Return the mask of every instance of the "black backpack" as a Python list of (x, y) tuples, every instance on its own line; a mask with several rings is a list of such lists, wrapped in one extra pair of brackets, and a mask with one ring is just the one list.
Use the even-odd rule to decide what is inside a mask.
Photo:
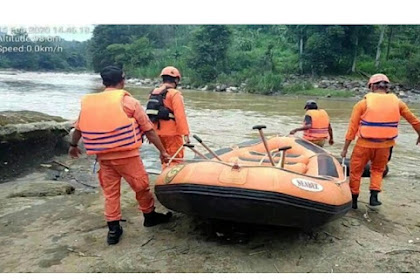
[(151, 121), (154, 123), (158, 123), (159, 126), (159, 120), (175, 120), (175, 117), (172, 110), (164, 106), (164, 100), (169, 89), (165, 88), (161, 93), (157, 94), (152, 94), (153, 90), (150, 94), (149, 100), (146, 107), (146, 113)]

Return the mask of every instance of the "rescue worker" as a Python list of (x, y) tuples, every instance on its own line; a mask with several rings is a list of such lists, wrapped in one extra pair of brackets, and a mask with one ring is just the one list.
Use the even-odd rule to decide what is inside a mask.
[(329, 137), (329, 144), (332, 145), (334, 144), (332, 128), (330, 124), (329, 117), (326, 111), (322, 109), (318, 109), (317, 103), (313, 100), (308, 100), (306, 103), (304, 108), (306, 112), (304, 120), (304, 124), (302, 127), (291, 130), (290, 133), (292, 135), (299, 131), (304, 131), (303, 138), (321, 147), (325, 146), (325, 142)]
[[(150, 119), (154, 123), (154, 127), (166, 151), (171, 157), (175, 155), (178, 150), (181, 149), (176, 158), (184, 158), (184, 152), (182, 147), (184, 143), (190, 143), (189, 136), (189, 128), (186, 116), (182, 93), (176, 89), (181, 79), (181, 75), (178, 69), (172, 66), (167, 66), (161, 70), (160, 76), (162, 79), (162, 85), (151, 92), (149, 98), (146, 111)], [(180, 161), (176, 160), (171, 163), (176, 164)], [(164, 164), (161, 168), (165, 168)]]
[(347, 132), (344, 145), (341, 155), (344, 159), (347, 154), (348, 147), (357, 134), (358, 138), (350, 159), (350, 186), (352, 194), (352, 208), (357, 210), (357, 202), (359, 194), (362, 173), (366, 164), (371, 160), (370, 181), (370, 195), (369, 206), (378, 206), (382, 204), (378, 199), (378, 194), (381, 190), (382, 176), (389, 158), (391, 149), (395, 144), (395, 139), (398, 135), (398, 127), (401, 116), (405, 118), (412, 126), (417, 133), (418, 137), (416, 144), (420, 142), (420, 121), (409, 109), (406, 104), (402, 101), (394, 94), (389, 92), (389, 80), (387, 76), (383, 74), (375, 74), (369, 79), (368, 86), (370, 92), (360, 101), (354, 106)]
[(160, 152), (161, 161), (167, 161), (169, 157), (138, 100), (134, 99), (127, 91), (123, 90), (125, 82), (124, 72), (119, 68), (114, 66), (107, 66), (100, 72), (105, 88), (102, 93), (88, 94), (82, 98), (80, 115), (75, 124), (75, 128), (70, 145), (69, 154), (72, 158), (78, 158), (81, 152), (77, 145), (81, 137), (88, 155), (96, 155), (100, 166), (98, 175), (105, 199), (105, 216), (109, 230), (107, 237), (107, 243), (111, 245), (118, 243), (123, 230), (119, 223), (121, 219), (120, 196), (120, 190), (121, 176), (125, 179), (134, 191), (136, 199), (144, 216), (144, 226), (149, 227), (169, 221), (172, 213), (163, 214), (155, 212), (154, 199), (149, 187), (149, 180), (139, 153), (139, 148), (142, 143), (142, 133), (152, 142)]

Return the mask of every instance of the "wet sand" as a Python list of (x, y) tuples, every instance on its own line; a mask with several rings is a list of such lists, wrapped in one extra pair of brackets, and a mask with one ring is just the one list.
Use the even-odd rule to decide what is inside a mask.
[[(51, 162), (37, 168), (23, 177), (1, 184), (0, 203), (0, 272), (275, 272), (420, 272), (420, 194), (416, 191), (418, 177), (390, 172), (384, 183), (384, 191), (380, 195), (383, 205), (379, 211), (373, 211), (366, 207), (368, 199), (368, 179), (363, 179), (362, 191), (358, 210), (351, 210), (345, 217), (308, 232), (288, 228), (251, 226), (244, 230), (250, 234), (248, 243), (234, 237), (230, 240), (218, 237), (212, 224), (207, 221), (175, 212), (173, 221), (167, 224), (149, 228), (142, 227), (143, 218), (137, 209), (134, 194), (124, 181), (122, 188), (122, 204), (124, 233), (119, 245), (109, 247), (105, 241), (107, 230), (103, 215), (103, 198), (96, 178), (92, 173), (92, 159), (84, 156), (75, 162), (64, 155), (54, 159), (70, 168), (67, 173), (62, 166)], [(74, 192), (56, 191), (74, 186)], [(33, 185), (41, 185), (41, 190), (34, 192)], [(164, 207), (157, 202), (157, 210), (165, 211)], [(151, 183), (156, 178), (151, 175)]]

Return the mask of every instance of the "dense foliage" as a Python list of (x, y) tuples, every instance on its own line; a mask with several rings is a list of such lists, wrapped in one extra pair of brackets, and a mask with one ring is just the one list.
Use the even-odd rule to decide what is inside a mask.
[(328, 75), (370, 75), (379, 71), (389, 75), (394, 82), (400, 82), (415, 86), (420, 86), (420, 26), (414, 25), (97, 25), (94, 30), (92, 39), (88, 42), (63, 42), (66, 46), (62, 53), (12, 54), (0, 54), (0, 67), (8, 67), (28, 69), (64, 69), (91, 66), (96, 71), (107, 65), (118, 65), (124, 68), (128, 75), (138, 77), (156, 77), (164, 66), (171, 65), (178, 67), (185, 78), (182, 82), (196, 86), (224, 84), (230, 86), (246, 85), (247, 90), (251, 92), (270, 93), (286, 89), (283, 83), (286, 77), (291, 74)]
[(96, 26), (91, 45), (93, 64), (95, 71), (108, 64), (117, 64), (124, 67), (130, 75), (142, 77), (156, 77), (163, 66), (172, 65), (179, 67), (189, 83), (197, 86), (207, 84), (211, 86), (217, 83), (237, 86), (245, 82), (249, 91), (268, 93), (281, 90), (284, 77), (289, 74), (334, 75), (348, 75), (357, 74), (370, 75), (377, 72), (382, 72), (391, 76), (393, 80), (415, 85), (420, 85), (420, 30), (419, 26), (375, 25), (236, 25), (209, 25), (205, 26), (179, 25), (161, 25), (113, 26)]

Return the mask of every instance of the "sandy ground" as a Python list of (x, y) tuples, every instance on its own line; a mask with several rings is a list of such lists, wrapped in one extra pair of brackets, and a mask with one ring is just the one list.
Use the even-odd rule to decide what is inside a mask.
[[(123, 223), (124, 234), (120, 243), (115, 246), (107, 246), (105, 239), (107, 230), (103, 215), (103, 198), (96, 177), (92, 175), (92, 161), (84, 158), (74, 162), (64, 155), (55, 159), (69, 166), (71, 171), (65, 172), (62, 166), (55, 164), (37, 168), (23, 177), (1, 184), (0, 201), (0, 272), (420, 272), (420, 193), (417, 178), (400, 176), (391, 172), (385, 181), (385, 191), (379, 196), (384, 204), (379, 211), (372, 211), (365, 206), (368, 199), (367, 180), (364, 181), (358, 210), (352, 210), (344, 217), (310, 232), (292, 229), (255, 226), (247, 229), (251, 234), (249, 242), (245, 243), (218, 238), (212, 225), (208, 222), (179, 213), (175, 213), (173, 221), (167, 224), (149, 228), (142, 227), (143, 217), (138, 211), (132, 190), (124, 183), (122, 189), (122, 203), (123, 217), (128, 221)], [(157, 203), (158, 211), (166, 211), (161, 204)]]

